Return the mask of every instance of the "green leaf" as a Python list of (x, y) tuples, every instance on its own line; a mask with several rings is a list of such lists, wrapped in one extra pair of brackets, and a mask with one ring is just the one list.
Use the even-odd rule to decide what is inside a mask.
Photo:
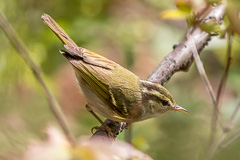
[(192, 11), (192, 7), (193, 7), (191, 3), (191, 1), (187, 0), (177, 0), (175, 3), (177, 8), (181, 11), (188, 13), (190, 13)]

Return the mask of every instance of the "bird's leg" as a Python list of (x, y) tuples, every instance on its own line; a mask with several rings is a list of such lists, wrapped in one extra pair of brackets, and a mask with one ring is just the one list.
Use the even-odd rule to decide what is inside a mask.
[(111, 128), (108, 127), (95, 113), (87, 103), (86, 106), (87, 111), (91, 113), (102, 125), (103, 126), (97, 127), (99, 126), (93, 127), (91, 130), (91, 132), (93, 135), (93, 131), (94, 129), (98, 130), (102, 130), (107, 132), (109, 134), (107, 135), (113, 137), (113, 134)]

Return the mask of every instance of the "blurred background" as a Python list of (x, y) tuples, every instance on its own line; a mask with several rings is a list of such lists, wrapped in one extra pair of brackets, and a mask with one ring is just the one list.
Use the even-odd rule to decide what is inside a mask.
[[(41, 20), (41, 14), (46, 13), (53, 17), (79, 46), (92, 50), (118, 63), (127, 68), (143, 79), (147, 77), (166, 55), (172, 51), (174, 44), (183, 40), (188, 27), (185, 20), (160, 20), (159, 13), (164, 10), (174, 8), (174, 1), (146, 0), (74, 0), (70, 1), (64, 0), (40, 0), (16, 0), (8, 1), (0, 0), (0, 9), (5, 15), (28, 48), (34, 61), (40, 69), (49, 89), (57, 99), (67, 119), (69, 126), (75, 137), (79, 137), (83, 135), (91, 135), (91, 128), (100, 124), (85, 109), (85, 102), (79, 90), (72, 67), (58, 51), (63, 48), (62, 44), (58, 39)], [(160, 117), (133, 124), (132, 135), (134, 146), (156, 159), (172, 160), (199, 159), (205, 156), (210, 135), (211, 120), (213, 108), (212, 102), (207, 92), (194, 64), (193, 64), (188, 72), (180, 72), (175, 74), (165, 86), (172, 94), (180, 105), (188, 110), (190, 114), (172, 112)], [(50, 109), (43, 90), (23, 60), (1, 30), (0, 35), (0, 45), (1, 49), (0, 58), (0, 159), (7, 160), (15, 160), (22, 156), (26, 150), (29, 142), (35, 140), (44, 140), (46, 136), (44, 131), (49, 124), (60, 128)], [(201, 54), (201, 58), (215, 93), (216, 94), (226, 63), (227, 40), (215, 37)], [(233, 39), (232, 61), (222, 106), (221, 113), (225, 121), (229, 120), (240, 96), (240, 38), (236, 35)], [(214, 159), (220, 160), (231, 159), (236, 159), (240, 157), (240, 139), (236, 141), (216, 155)], [(234, 128), (239, 128), (240, 113), (238, 115)], [(120, 133), (117, 139), (124, 139), (124, 133)], [(221, 135), (221, 130), (218, 130), (217, 135)]]

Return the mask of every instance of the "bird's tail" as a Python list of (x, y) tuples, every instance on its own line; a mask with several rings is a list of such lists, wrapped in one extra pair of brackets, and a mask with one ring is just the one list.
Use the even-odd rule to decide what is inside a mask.
[(44, 22), (57, 36), (63, 43), (64, 44), (74, 47), (78, 47), (77, 46), (75, 43), (68, 35), (55, 21), (52, 17), (47, 14), (44, 13), (41, 17)]

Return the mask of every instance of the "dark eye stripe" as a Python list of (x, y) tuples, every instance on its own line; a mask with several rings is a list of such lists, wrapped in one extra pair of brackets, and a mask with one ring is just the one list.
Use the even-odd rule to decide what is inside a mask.
[[(144, 86), (149, 92), (154, 91), (160, 92), (158, 93), (160, 94), (168, 99), (168, 100), (165, 101), (168, 101), (169, 100), (170, 103), (174, 103), (173, 99), (170, 93), (169, 92), (169, 91), (159, 84), (159, 85), (154, 84), (154, 83), (149, 82), (147, 83), (141, 83), (143, 84), (143, 88)], [(164, 101), (163, 103), (165, 103)]]
[(169, 104), (167, 100), (160, 100), (163, 106), (169, 106)]
[(158, 92), (151, 92), (147, 93), (149, 94), (151, 99), (156, 99), (154, 100), (160, 103), (162, 103), (163, 106), (170, 106), (169, 101), (169, 99), (164, 95)]

